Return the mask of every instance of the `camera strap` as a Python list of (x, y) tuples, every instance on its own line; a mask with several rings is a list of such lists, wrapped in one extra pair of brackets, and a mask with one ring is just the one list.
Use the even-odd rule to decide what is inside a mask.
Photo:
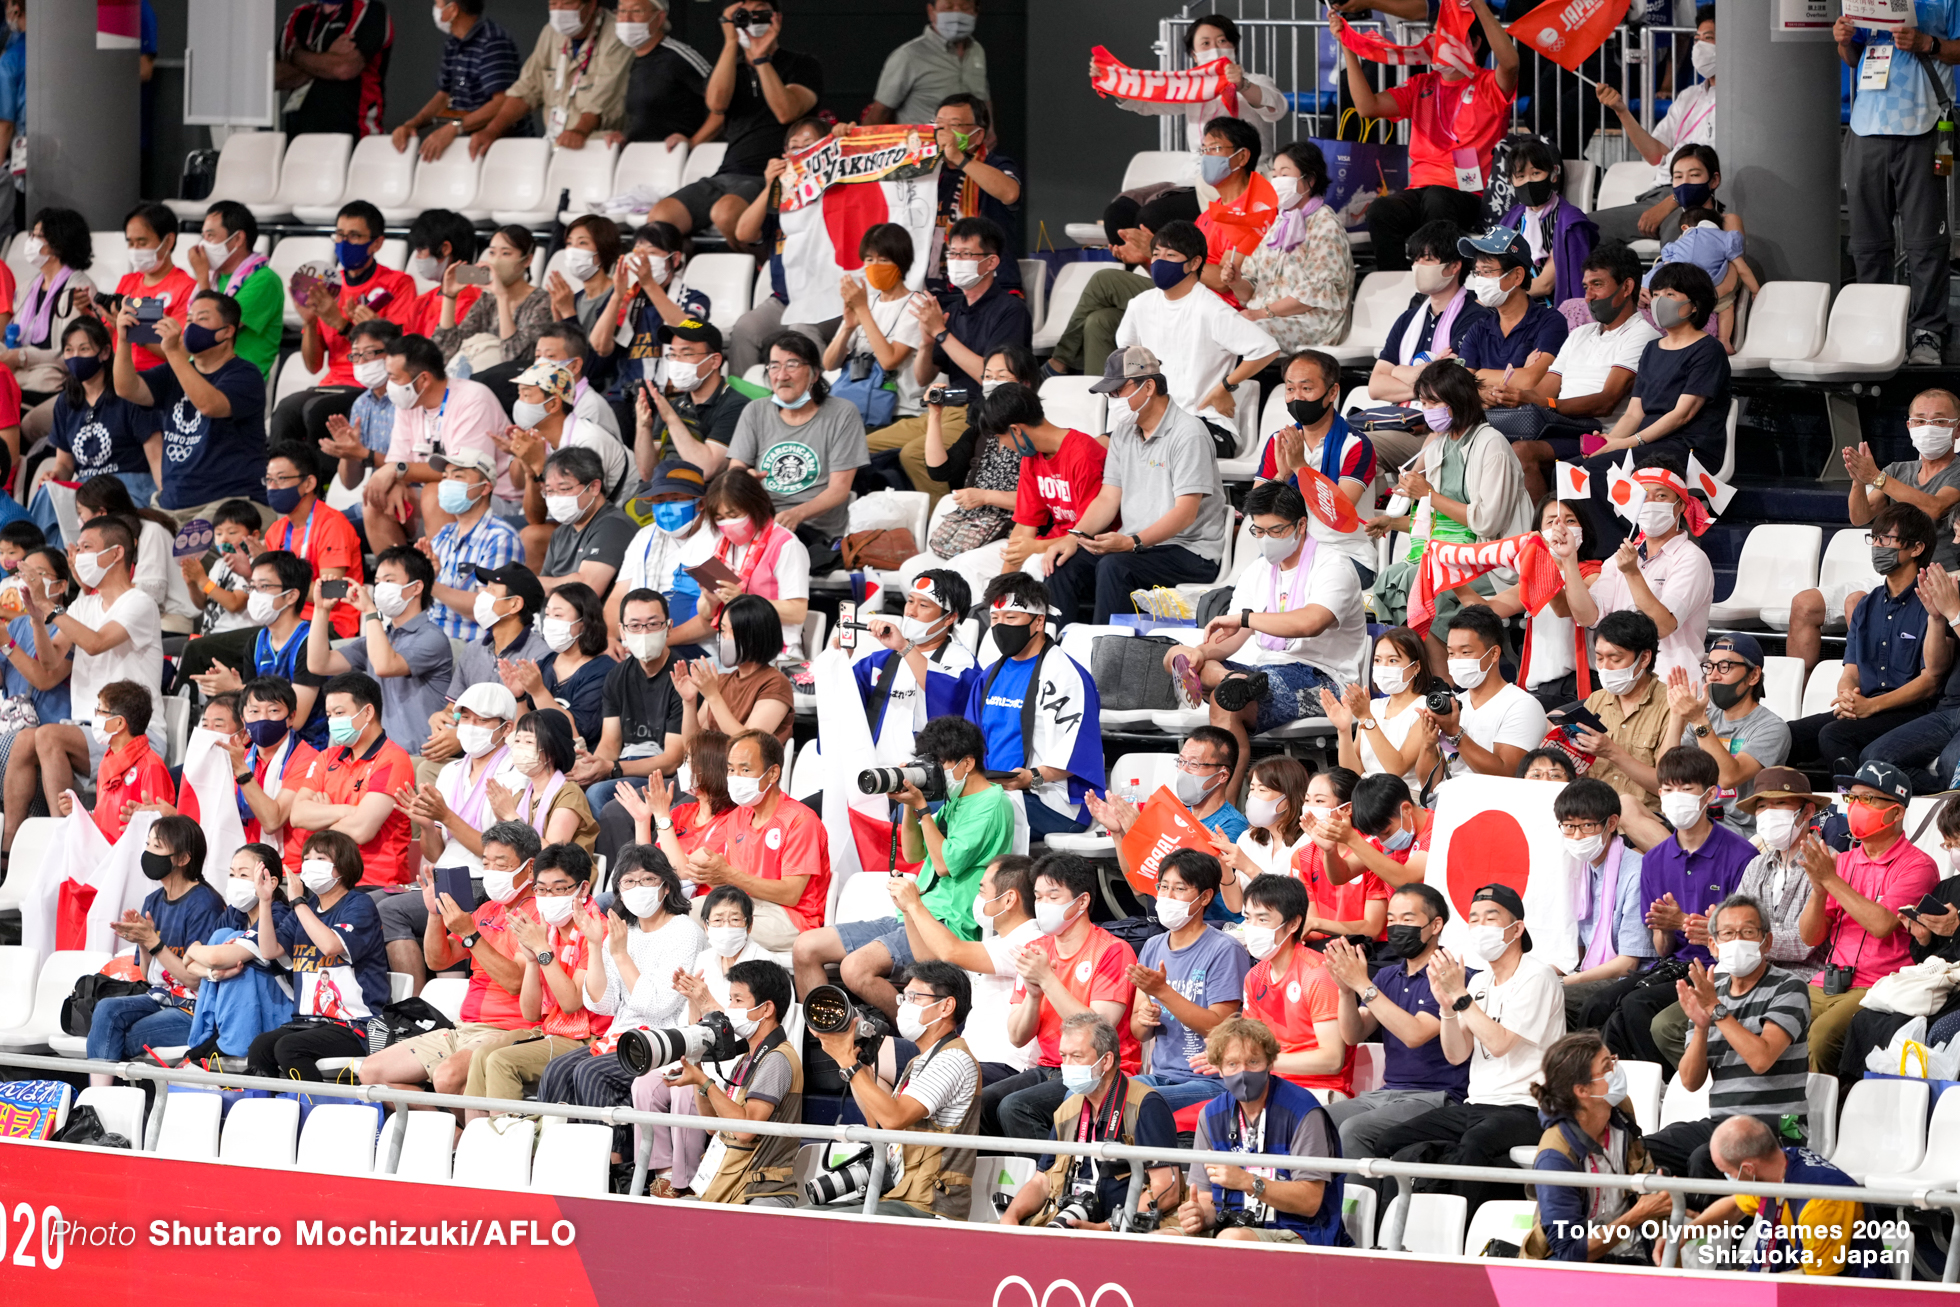
[[(1033, 751), (1033, 735), (1036, 704), (1039, 696), (1041, 665), (1046, 655), (1053, 646), (1052, 640), (1044, 638), (1043, 647), (1035, 657), (1021, 705), (1021, 739), (1023, 750), (1022, 766), (1031, 766), (1029, 759)], [(1002, 656), (988, 672), (981, 697), (983, 704), (990, 693), (993, 683), (1010, 659)]]
[[(1098, 1109), (1086, 1095), (1078, 1117), (1076, 1142), (1081, 1143), (1114, 1139), (1120, 1142), (1122, 1119), (1127, 1100), (1127, 1078), (1119, 1067), (1102, 1109)], [(1101, 1178), (1101, 1168), (1096, 1159), (1078, 1156), (1071, 1161), (1071, 1185), (1082, 1163), (1088, 1162), (1091, 1181)], [(1111, 1177), (1116, 1178), (1120, 1173), (1112, 1166)]]
[(750, 1073), (764, 1056), (787, 1041), (787, 1036), (780, 1023), (762, 1042), (760, 1046), (755, 1048), (736, 1066), (729, 1080), (730, 1086), (739, 1090), (746, 1082)]
[[(1270, 1110), (1262, 1110), (1255, 1130), (1248, 1129), (1242, 1105), (1234, 1102), (1227, 1124), (1228, 1130), (1225, 1152), (1264, 1153), (1264, 1133)], [(1227, 1210), (1238, 1208), (1245, 1210), (1260, 1224), (1266, 1224), (1269, 1209), (1267, 1204), (1237, 1191), (1226, 1190), (1224, 1200)], [(1243, 1168), (1254, 1174), (1264, 1174), (1273, 1179), (1278, 1172), (1268, 1173), (1266, 1168)]]

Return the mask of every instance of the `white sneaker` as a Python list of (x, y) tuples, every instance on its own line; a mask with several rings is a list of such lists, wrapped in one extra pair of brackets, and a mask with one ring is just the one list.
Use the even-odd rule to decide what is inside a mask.
[(1943, 352), (1939, 339), (1927, 333), (1916, 337), (1906, 360), (1906, 366), (1939, 367), (1943, 361)]

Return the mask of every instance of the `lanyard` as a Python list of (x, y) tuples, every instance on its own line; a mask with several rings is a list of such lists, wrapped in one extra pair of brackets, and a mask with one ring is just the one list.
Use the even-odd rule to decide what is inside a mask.
[[(563, 91), (565, 84), (565, 74), (569, 64), (573, 40), (569, 38), (560, 46), (556, 77), (556, 90)], [(598, 43), (598, 31), (595, 27), (594, 33), (583, 42), (585, 48), (582, 60), (578, 63), (574, 86), (583, 77), (590, 64)]]
[(769, 530), (745, 546), (736, 546), (725, 534), (717, 545), (716, 558), (725, 563), (734, 548), (739, 547), (746, 549), (743, 564), (739, 571), (738, 588), (744, 593), (749, 593), (749, 582), (765, 551), (763, 547), (769, 533), (779, 528), (772, 520)]
[[(1118, 1133), (1126, 1098), (1126, 1078), (1119, 1068), (1105, 1102), (1105, 1111), (1096, 1112), (1086, 1095), (1078, 1119), (1076, 1142), (1088, 1142), (1095, 1138), (1108, 1139), (1121, 1137)], [(1107, 1117), (1098, 1134), (1097, 1120), (1103, 1116)]]
[(286, 530), (284, 540), (285, 547), (302, 559), (308, 559), (312, 524), (318, 508), (317, 497), (314, 505), (310, 507), (307, 516), (305, 534), (301, 537), (300, 546), (296, 551), (291, 549), (293, 530), (293, 524), (290, 515), (286, 518)]

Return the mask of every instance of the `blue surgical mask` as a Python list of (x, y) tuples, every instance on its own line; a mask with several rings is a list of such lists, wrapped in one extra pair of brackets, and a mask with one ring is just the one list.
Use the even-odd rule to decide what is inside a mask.
[(343, 241), (335, 242), (334, 250), (336, 259), (342, 268), (348, 271), (355, 271), (366, 265), (370, 259), (369, 244), (365, 242)]
[(772, 393), (771, 398), (775, 405), (781, 409), (788, 410), (799, 409), (811, 401), (811, 393), (807, 390), (793, 400), (786, 400), (778, 394)]
[(1221, 156), (1207, 154), (1201, 156), (1201, 177), (1207, 185), (1216, 187), (1230, 176), (1232, 169), (1232, 158), (1236, 156), (1237, 150), (1230, 154)]
[(337, 746), (348, 746), (354, 744), (360, 733), (360, 729), (356, 724), (356, 716), (337, 716), (328, 718), (329, 736), (330, 742)]
[(698, 501), (687, 500), (654, 504), (653, 509), (654, 524), (664, 531), (671, 533), (679, 531), (695, 520), (698, 510)]
[(1068, 1093), (1075, 1095), (1087, 1094), (1096, 1087), (1101, 1077), (1095, 1065), (1086, 1066), (1065, 1064), (1061, 1068), (1064, 1086)]
[(1152, 262), (1151, 273), (1153, 282), (1159, 290), (1168, 291), (1183, 282), (1189, 274), (1183, 261), (1177, 260), (1159, 259)]
[(1404, 850), (1414, 841), (1415, 832), (1406, 828), (1398, 828), (1396, 832), (1386, 838), (1383, 842), (1385, 850), (1392, 853)]
[(446, 513), (459, 516), (469, 511), (472, 501), (469, 484), (460, 481), (445, 479), (438, 483), (438, 506)]

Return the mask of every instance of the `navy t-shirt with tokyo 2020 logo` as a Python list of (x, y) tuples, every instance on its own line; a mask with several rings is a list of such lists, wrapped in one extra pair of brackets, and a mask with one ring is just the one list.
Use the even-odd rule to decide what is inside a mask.
[(155, 427), (153, 413), (120, 398), (107, 387), (96, 405), (71, 406), (65, 395), (58, 396), (52, 413), (50, 444), (69, 452), (74, 462), (74, 478), (79, 481), (101, 474), (149, 472), (144, 446)]
[(235, 356), (204, 378), (230, 401), (230, 414), (214, 419), (204, 414), (190, 401), (169, 364), (139, 374), (151, 392), (154, 412), (164, 440), (159, 506), (166, 509), (186, 508), (237, 496), (263, 502), (263, 480), (266, 451), (264, 418), (265, 380), (255, 365)]

